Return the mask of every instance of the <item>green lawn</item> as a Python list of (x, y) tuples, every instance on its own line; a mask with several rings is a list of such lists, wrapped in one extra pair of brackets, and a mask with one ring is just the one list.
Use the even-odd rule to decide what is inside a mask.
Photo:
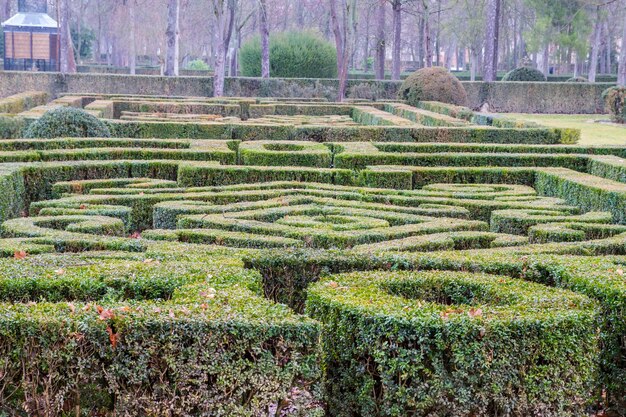
[(626, 125), (622, 126), (615, 124), (593, 122), (600, 120), (609, 121), (609, 115), (568, 115), (546, 114), (506, 114), (510, 117), (532, 121), (548, 126), (561, 128), (566, 127), (577, 128), (581, 130), (581, 140), (578, 144), (585, 145), (621, 145), (626, 146)]

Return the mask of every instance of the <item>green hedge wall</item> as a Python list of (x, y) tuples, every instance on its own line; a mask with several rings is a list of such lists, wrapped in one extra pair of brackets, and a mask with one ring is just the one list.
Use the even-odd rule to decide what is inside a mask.
[(419, 415), (491, 415), (500, 414), (577, 416), (584, 412), (586, 399), (592, 394), (597, 344), (596, 327), (597, 314), (592, 302), (584, 296), (523, 281), (495, 275), (448, 272), (421, 272), (415, 273), (382, 271), (332, 276), (308, 288), (307, 313), (323, 323), (322, 340), (326, 390), (329, 413), (334, 416), (370, 415), (375, 416), (405, 416), (412, 413)]
[[(96, 264), (68, 266), (69, 258), (42, 258), (40, 264), (27, 260), (2, 262), (0, 277), (0, 298), (4, 302), (0, 316), (0, 345), (4, 389), (0, 393), (3, 408), (60, 416), (68, 409), (96, 410), (119, 415), (162, 415), (164, 404), (174, 407), (176, 415), (209, 413), (213, 415), (257, 415), (281, 401), (290, 401), (294, 390), (308, 389), (314, 396), (319, 375), (316, 352), (318, 325), (310, 319), (295, 315), (286, 308), (271, 304), (255, 293), (254, 274), (242, 273), (236, 262), (215, 258), (201, 263), (103, 259)], [(322, 410), (313, 402), (303, 404), (313, 415), (322, 416)]]
[(333, 158), (331, 149), (323, 144), (295, 141), (256, 141), (242, 143), (239, 148), (239, 163), (243, 165), (258, 166), (295, 166), (329, 168), (333, 165)]
[[(617, 412), (623, 412), (626, 401), (626, 370), (621, 359), (626, 348), (623, 344), (623, 338), (626, 333), (624, 315), (626, 299), (626, 286), (621, 272), (625, 257), (589, 256), (617, 253), (626, 254), (623, 235), (616, 238), (613, 245), (601, 245), (577, 243), (487, 250), (478, 251), (405, 254), (392, 253), (370, 254), (349, 253), (336, 251), (314, 251), (308, 250), (269, 252), (247, 257), (245, 263), (247, 267), (259, 270), (263, 277), (264, 286), (275, 286), (274, 291), (297, 294), (322, 276), (334, 273), (382, 269), (389, 270), (437, 270), (482, 272), (509, 276), (567, 289), (589, 296), (600, 304), (603, 318), (600, 322), (602, 351), (600, 365), (601, 372), (596, 393), (599, 397), (603, 389), (607, 390), (607, 403)], [(349, 292), (350, 288), (337, 281), (335, 292), (340, 298), (342, 289)], [(568, 254), (583, 254), (587, 256), (565, 256)]]

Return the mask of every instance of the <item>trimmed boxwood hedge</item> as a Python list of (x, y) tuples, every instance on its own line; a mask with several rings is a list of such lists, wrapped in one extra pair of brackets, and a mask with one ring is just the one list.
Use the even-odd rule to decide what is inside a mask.
[(332, 167), (332, 153), (330, 148), (322, 144), (308, 142), (290, 141), (253, 141), (242, 143), (239, 148), (239, 163), (243, 165), (272, 166), (298, 166), (328, 168)]
[(341, 251), (322, 251), (300, 250), (270, 252), (249, 256), (244, 259), (246, 267), (257, 269), (263, 276), (264, 286), (272, 288), (273, 293), (265, 289), (266, 295), (281, 292), (296, 297), (312, 283), (329, 274), (353, 271), (383, 270), (437, 270), (482, 272), (509, 276), (567, 289), (584, 294), (598, 301), (602, 311), (602, 319), (599, 324), (601, 337), (600, 374), (596, 393), (598, 397), (606, 390), (606, 406), (622, 414), (626, 403), (626, 370), (621, 359), (626, 351), (623, 341), (626, 334), (624, 311), (626, 311), (626, 282), (623, 278), (623, 267), (626, 263), (626, 257), (597, 256), (617, 253), (626, 254), (626, 239), (622, 234), (610, 243), (564, 243), (488, 250), (409, 254), (388, 253), (370, 254)]
[(578, 416), (583, 414), (592, 391), (597, 347), (596, 321), (598, 317), (594, 304), (582, 295), (496, 275), (450, 272), (396, 272), (380, 271), (332, 276), (308, 288), (307, 313), (323, 323), (322, 342), (328, 412), (334, 416), (366, 415), (371, 416), (444, 415), (519, 415)]
[[(69, 95), (12, 119), (29, 122), (53, 106), (85, 106), (104, 117), (118, 117), (121, 110), (138, 112), (131, 121), (109, 119), (105, 123), (130, 138), (8, 140), (0, 142), (0, 259), (0, 277), (0, 369), (0, 413), (60, 414), (65, 413), (208, 415), (321, 415), (323, 407), (331, 415), (578, 415), (601, 411), (592, 402), (601, 401), (615, 410), (626, 410), (624, 266), (626, 251), (626, 183), (622, 148), (561, 145), (576, 140), (578, 131), (554, 130), (439, 103), (421, 102), (415, 108), (396, 102), (303, 103), (299, 100), (122, 97)], [(144, 111), (179, 113), (190, 120), (160, 123), (140, 119), (162, 119)], [(197, 121), (191, 112), (210, 112), (230, 117), (224, 122)], [(325, 385), (326, 401), (320, 395), (320, 381)], [(301, 315), (307, 303), (312, 319)]]
[[(157, 260), (85, 260), (81, 266), (73, 258), (45, 257), (38, 260), (1, 261), (0, 284), (0, 343), (3, 389), (0, 394), (3, 410), (27, 410), (29, 414), (61, 415), (66, 410), (94, 410), (120, 415), (162, 415), (164, 407), (172, 407), (172, 415), (204, 414), (254, 416), (283, 401), (294, 401), (317, 417), (324, 414), (316, 402), (319, 371), (317, 352), (318, 325), (313, 320), (295, 315), (286, 308), (272, 304), (255, 294), (254, 274), (242, 272), (232, 260), (215, 258), (192, 262), (161, 262)], [(293, 396), (299, 390), (307, 390), (311, 397)]]

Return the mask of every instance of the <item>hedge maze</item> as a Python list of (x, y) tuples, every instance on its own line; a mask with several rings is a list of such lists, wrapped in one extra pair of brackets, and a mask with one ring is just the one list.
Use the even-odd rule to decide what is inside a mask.
[[(577, 130), (547, 128), (439, 103), (361, 102), (334, 103), (291, 99), (223, 99), (88, 95), (63, 96), (52, 101), (34, 92), (2, 100), (0, 162), (0, 415), (307, 416), (589, 416), (601, 411), (624, 414), (626, 403), (626, 147), (579, 147)], [(110, 132), (110, 138), (21, 138), (48, 109), (78, 107), (99, 118)]]

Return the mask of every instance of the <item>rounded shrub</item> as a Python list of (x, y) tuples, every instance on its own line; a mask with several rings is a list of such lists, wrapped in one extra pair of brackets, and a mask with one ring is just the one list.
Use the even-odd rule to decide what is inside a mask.
[(463, 86), (457, 78), (448, 72), (448, 70), (442, 67), (431, 67), (421, 69), (408, 76), (402, 84), (398, 94), (399, 98), (405, 100), (411, 105), (415, 106), (421, 101), (437, 101), (462, 106), (466, 104), (467, 100), (467, 94)]
[[(309, 32), (287, 32), (270, 35), (270, 73), (271, 77), (288, 78), (335, 78), (337, 74), (336, 48), (329, 42), (317, 35)], [(257, 36), (243, 44), (240, 53), (241, 75), (249, 77), (259, 77), (261, 73), (261, 38)]]
[(603, 99), (605, 100), (606, 110), (612, 117), (615, 122), (620, 123), (626, 123), (626, 87), (617, 87), (612, 87), (604, 91), (602, 95)]
[(540, 71), (534, 68), (530, 67), (520, 67), (509, 72), (505, 74), (501, 81), (537, 82), (543, 82), (547, 81), (546, 76)]
[(30, 125), (26, 130), (24, 134), (24, 138), (50, 138), (73, 137), (111, 137), (108, 127), (101, 120), (81, 109), (70, 107), (60, 107), (48, 111), (41, 117)]
[(575, 416), (584, 414), (586, 399), (591, 398), (598, 350), (596, 330), (597, 311), (593, 302), (583, 295), (503, 276), (462, 272), (405, 272), (373, 271), (336, 275), (311, 286), (308, 291), (307, 312), (322, 323), (322, 355), (329, 414), (337, 417), (357, 415), (380, 416), (432, 415), (459, 416), (516, 415)]
[(573, 77), (567, 80), (566, 82), (571, 83), (587, 83), (590, 81), (586, 78), (581, 76), (576, 76), (578, 77)]

